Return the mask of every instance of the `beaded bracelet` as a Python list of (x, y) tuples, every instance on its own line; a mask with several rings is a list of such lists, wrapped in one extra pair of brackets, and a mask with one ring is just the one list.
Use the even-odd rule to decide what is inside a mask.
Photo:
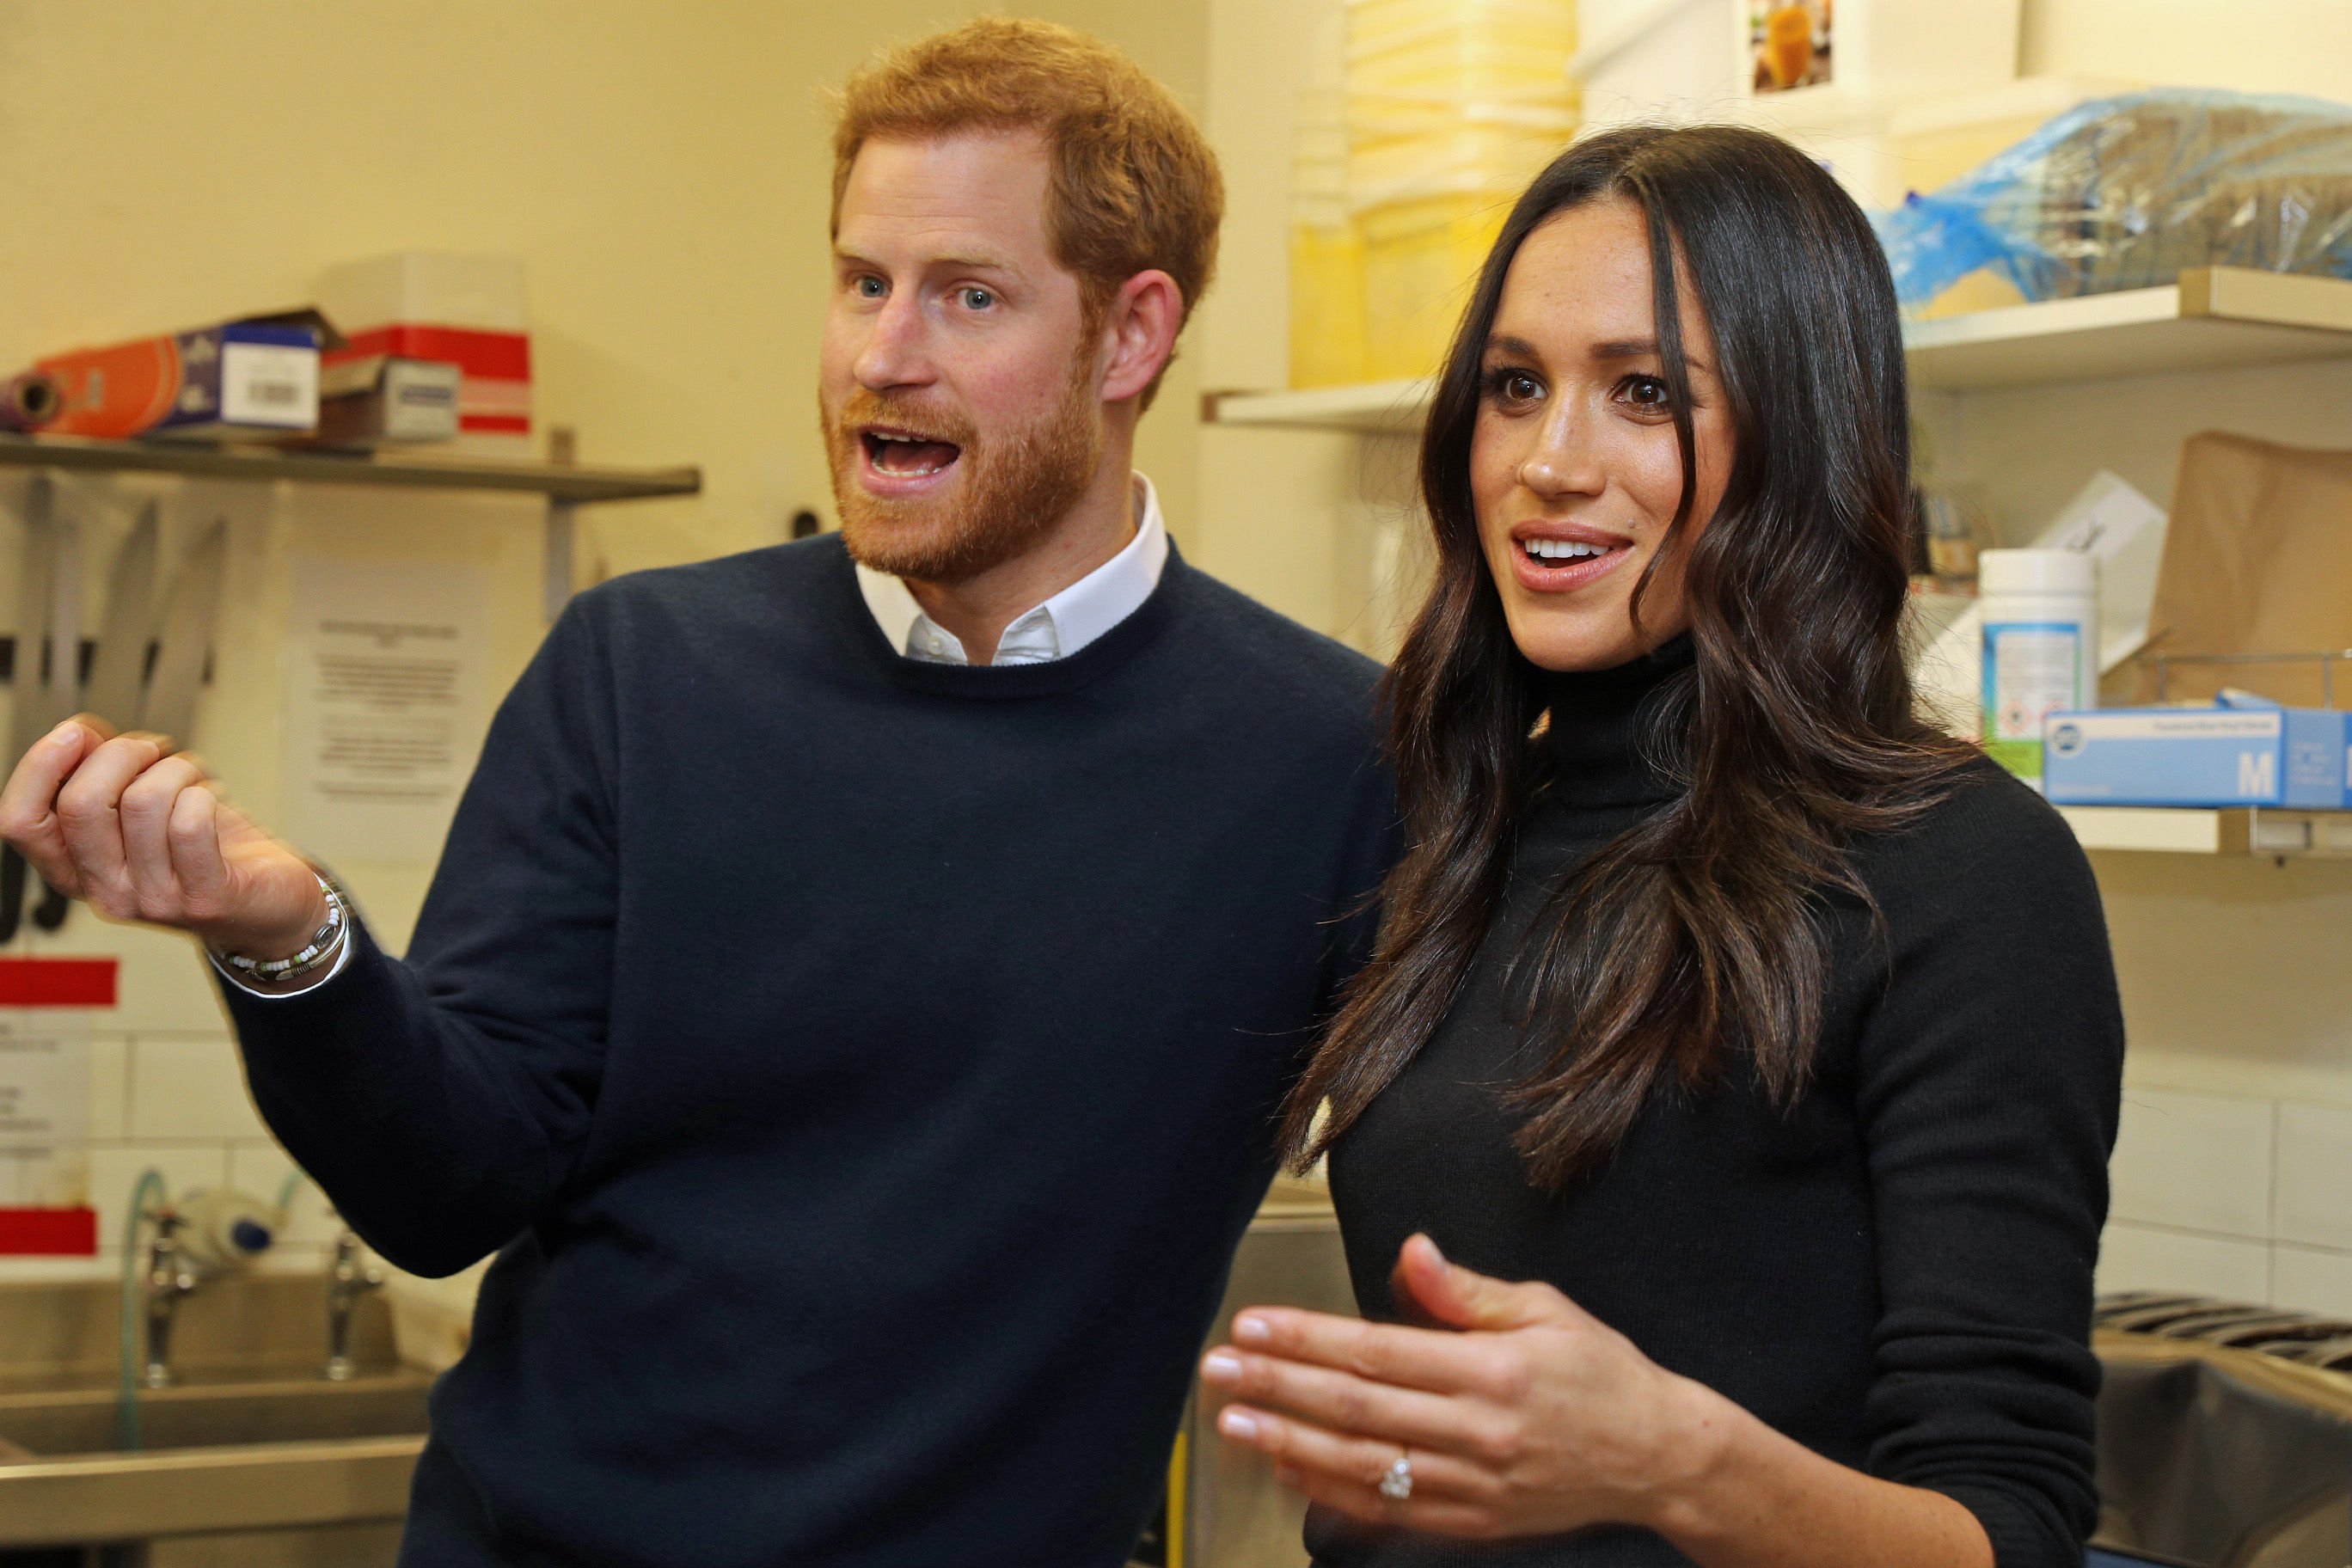
[(282, 960), (259, 961), (236, 953), (221, 953), (224, 963), (257, 983), (276, 984), (308, 973), (331, 959), (348, 929), (346, 899), (337, 882), (313, 868), (328, 907), (327, 920), (308, 944), (296, 953)]

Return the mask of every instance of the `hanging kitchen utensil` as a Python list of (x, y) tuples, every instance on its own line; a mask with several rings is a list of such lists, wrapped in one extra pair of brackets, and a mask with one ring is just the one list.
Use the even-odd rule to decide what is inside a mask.
[(184, 748), (190, 744), (194, 712), (210, 648), (225, 573), (226, 551), (226, 521), (215, 521), (196, 542), (177, 574), (163, 613), (157, 651), (138, 727), (170, 738), (172, 744)]
[(82, 706), (121, 731), (137, 727), (142, 714), (149, 654), (158, 622), (157, 585), (160, 526), (157, 504), (150, 500), (119, 552), (110, 574), (109, 598), (97, 642)]
[[(160, 526), (157, 503), (149, 501), (118, 552), (110, 574), (109, 598), (80, 702), (68, 704), (68, 713), (81, 709), (103, 719), (118, 731), (137, 728), (142, 707), (148, 657), (158, 618), (156, 584)], [(58, 930), (69, 916), (70, 901), (52, 888), (33, 912), (34, 924), (46, 931)]]
[[(42, 670), (40, 734), (46, 735), (78, 710), (81, 681), (80, 595), (82, 581), (82, 530), (79, 519), (68, 516), (55, 521), (56, 542)], [(52, 931), (62, 925), (71, 903), (65, 894), (44, 884), (43, 897), (33, 911), (35, 925)]]
[[(22, 513), (23, 539), (16, 636), (11, 664), (12, 709), (11, 744), (6, 765), (12, 770), (40, 739), (71, 712), (78, 674), (79, 532), (56, 521), (54, 479), (47, 473), (36, 473), (26, 486)], [(0, 943), (14, 939), (21, 922), (27, 866), (14, 847), (0, 847)], [(60, 637), (71, 640), (68, 649), (58, 647)]]

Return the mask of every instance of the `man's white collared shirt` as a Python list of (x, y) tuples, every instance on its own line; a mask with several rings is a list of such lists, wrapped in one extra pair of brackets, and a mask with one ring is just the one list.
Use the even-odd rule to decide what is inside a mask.
[[(1135, 476), (1139, 521), (1136, 534), (1112, 559), (1008, 624), (991, 663), (1000, 666), (1046, 662), (1072, 656), (1126, 619), (1150, 597), (1162, 574), (1170, 548), (1156, 491), (1146, 477)], [(964, 665), (971, 662), (959, 639), (929, 617), (901, 579), (858, 565), (856, 574), (866, 604), (890, 646), (908, 658), (926, 662)]]

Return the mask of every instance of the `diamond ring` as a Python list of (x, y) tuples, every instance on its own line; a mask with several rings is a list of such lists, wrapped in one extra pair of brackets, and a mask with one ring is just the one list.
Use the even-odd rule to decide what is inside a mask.
[(1378, 1485), (1378, 1490), (1383, 1497), (1394, 1501), (1407, 1500), (1412, 1493), (1414, 1479), (1409, 1455), (1400, 1453)]

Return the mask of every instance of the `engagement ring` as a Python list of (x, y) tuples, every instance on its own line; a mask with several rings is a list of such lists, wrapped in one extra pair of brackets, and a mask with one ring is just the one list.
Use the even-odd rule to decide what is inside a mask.
[(1377, 1489), (1383, 1497), (1395, 1501), (1403, 1501), (1411, 1497), (1413, 1488), (1413, 1475), (1409, 1456), (1402, 1454), (1391, 1464)]

